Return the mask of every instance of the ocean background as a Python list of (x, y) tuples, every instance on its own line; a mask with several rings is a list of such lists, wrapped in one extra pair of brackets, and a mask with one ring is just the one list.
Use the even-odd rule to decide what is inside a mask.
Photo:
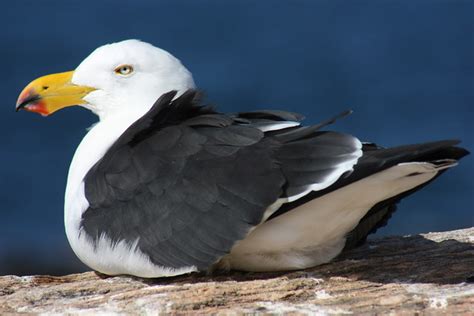
[[(267, 108), (288, 110), (305, 114), (307, 124), (316, 123), (346, 109), (353, 109), (355, 113), (330, 128), (356, 135), (363, 141), (372, 141), (387, 146), (444, 139), (461, 139), (466, 148), (474, 150), (474, 1), (450, 0), (395, 0), (347, 1), (330, 0), (256, 1), (183, 0), (177, 1), (90, 1), (18, 0), (3, 4), (0, 32), (2, 71), (0, 78), (0, 274), (62, 274), (88, 270), (70, 250), (63, 228), (63, 197), (69, 163), (78, 144), (96, 117), (80, 107), (67, 109), (47, 118), (27, 112), (14, 113), (15, 103), (19, 93), (27, 83), (41, 75), (72, 70), (95, 48), (104, 44), (131, 38), (141, 39), (167, 50), (180, 59), (194, 75), (195, 82), (207, 94), (207, 101), (217, 106), (220, 111), (245, 111)], [(467, 156), (458, 166), (413, 196), (403, 200), (388, 226), (378, 231), (376, 236), (409, 234), (457, 229), (474, 225), (473, 156)]]

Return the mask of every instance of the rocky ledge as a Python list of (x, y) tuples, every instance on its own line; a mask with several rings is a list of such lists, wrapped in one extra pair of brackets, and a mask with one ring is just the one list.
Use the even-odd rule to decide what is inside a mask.
[(180, 314), (185, 313), (214, 314), (258, 314), (277, 313), (300, 314), (385, 314), (391, 312), (398, 314), (470, 314), (474, 309), (474, 228), (410, 236), (382, 238), (370, 241), (360, 248), (346, 253), (331, 263), (303, 271), (282, 273), (250, 273), (234, 272), (224, 275), (212, 275), (194, 274), (166, 279), (147, 280), (129, 277), (106, 277), (90, 272), (59, 277), (45, 276), (0, 276), (0, 314), (32, 313), (63, 314), (156, 314), (163, 313)]

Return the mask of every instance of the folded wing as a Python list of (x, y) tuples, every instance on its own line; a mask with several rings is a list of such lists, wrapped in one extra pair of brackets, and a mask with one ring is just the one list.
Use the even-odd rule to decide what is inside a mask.
[(253, 228), (262, 222), (266, 210), (279, 200), (291, 201), (300, 198), (314, 190), (321, 190), (331, 185), (343, 174), (349, 172), (362, 154), (360, 142), (352, 136), (339, 133), (318, 131), (321, 126), (301, 127), (298, 122), (302, 117), (293, 113), (274, 111), (263, 111), (225, 115), (198, 105), (198, 92), (189, 91), (173, 101), (176, 92), (167, 93), (160, 98), (149, 112), (127, 129), (102, 158), (88, 173), (85, 179), (85, 194), (90, 206), (82, 215), (81, 228), (94, 243), (105, 235), (113, 243), (125, 241), (138, 247), (154, 264), (175, 269), (191, 266), (203, 271), (228, 253), (237, 241), (244, 239)]

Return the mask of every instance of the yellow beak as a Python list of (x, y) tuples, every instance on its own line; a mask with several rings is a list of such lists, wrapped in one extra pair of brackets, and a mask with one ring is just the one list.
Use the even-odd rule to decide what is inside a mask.
[(24, 109), (28, 111), (35, 112), (45, 116), (49, 115), (65, 107), (76, 105), (83, 105), (88, 103), (82, 99), (89, 93), (95, 89), (90, 87), (75, 85), (70, 82), (75, 71), (70, 71), (61, 73), (44, 76), (34, 80), (25, 87), (18, 98), (16, 106), (16, 110)]

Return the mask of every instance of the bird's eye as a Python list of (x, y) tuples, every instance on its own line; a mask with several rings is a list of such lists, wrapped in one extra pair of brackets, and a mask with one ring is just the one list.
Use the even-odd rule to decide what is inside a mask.
[(132, 74), (134, 70), (132, 66), (130, 65), (121, 65), (117, 67), (116, 66), (115, 71), (114, 69), (115, 73), (122, 76), (126, 76)]

